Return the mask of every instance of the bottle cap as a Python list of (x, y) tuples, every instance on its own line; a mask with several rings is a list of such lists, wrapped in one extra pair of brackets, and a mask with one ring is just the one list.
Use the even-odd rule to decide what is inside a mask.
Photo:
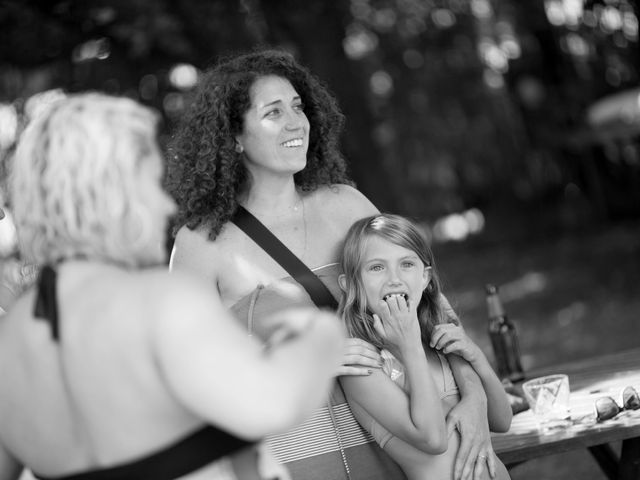
[(498, 293), (498, 288), (496, 285), (489, 283), (485, 285), (485, 290), (488, 295)]

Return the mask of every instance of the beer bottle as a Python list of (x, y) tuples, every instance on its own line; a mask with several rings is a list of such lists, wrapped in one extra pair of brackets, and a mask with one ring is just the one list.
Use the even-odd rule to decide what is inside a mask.
[(485, 285), (489, 324), (489, 333), (497, 365), (498, 375), (500, 379), (507, 379), (512, 382), (516, 382), (524, 379), (524, 373), (521, 364), (520, 357), (520, 353), (517, 334), (514, 324), (509, 320), (504, 310), (498, 294), (498, 287), (492, 284)]

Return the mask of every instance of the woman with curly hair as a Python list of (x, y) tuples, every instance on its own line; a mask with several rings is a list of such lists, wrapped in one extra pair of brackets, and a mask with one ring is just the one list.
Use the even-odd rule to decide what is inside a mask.
[[(340, 290), (337, 281), (340, 270), (338, 262), (344, 238), (353, 221), (378, 213), (376, 207), (353, 186), (346, 173), (346, 163), (338, 148), (344, 120), (336, 101), (323, 84), (289, 54), (275, 50), (260, 50), (224, 59), (204, 74), (198, 91), (175, 136), (170, 149), (168, 186), (178, 205), (175, 242), (170, 265), (173, 271), (191, 271), (205, 277), (251, 334), (267, 340), (279, 323), (272, 313), (293, 305), (337, 306)], [(267, 439), (276, 458), (287, 465), (294, 479), (402, 479), (404, 474), (355, 421), (338, 382), (327, 405), (291, 432)], [(462, 400), (448, 420), (464, 432), (458, 471), (472, 467), (477, 455), (491, 448), (486, 415), (486, 398), (479, 381), (469, 366), (460, 365)], [(382, 364), (379, 351), (362, 339), (349, 339), (338, 375), (369, 375)], [(273, 235), (295, 265), (303, 266), (302, 285), (312, 276), (329, 297), (319, 304), (308, 285), (303, 289), (281, 257), (275, 261), (273, 241), (263, 248), (264, 234), (246, 233), (243, 223), (248, 219)]]

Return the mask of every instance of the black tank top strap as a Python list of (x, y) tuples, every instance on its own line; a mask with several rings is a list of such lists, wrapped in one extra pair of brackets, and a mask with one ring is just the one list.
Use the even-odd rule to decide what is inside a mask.
[[(88, 471), (60, 477), (47, 477), (35, 475), (39, 480), (131, 480), (138, 479), (171, 480), (187, 474), (225, 456), (254, 445), (254, 443), (236, 437), (212, 426), (207, 426), (192, 433), (172, 444), (143, 458), (112, 467)], [(59, 312), (57, 298), (57, 272), (53, 266), (45, 265), (41, 269), (37, 283), (36, 301), (34, 307), (34, 317), (50, 323), (53, 339), (59, 342)]]
[(171, 480), (185, 475), (209, 464), (225, 456), (230, 455), (244, 448), (251, 447), (253, 443), (238, 438), (212, 426), (206, 426), (171, 445), (157, 452), (138, 460), (108, 468), (88, 471), (61, 477), (46, 477), (39, 475), (34, 476), (40, 480), (131, 480), (140, 479)]
[(59, 341), (59, 326), (57, 296), (57, 274), (55, 269), (50, 265), (44, 265), (40, 271), (37, 286), (36, 300), (34, 308), (34, 317), (45, 321), (50, 324), (52, 331), (52, 336), (55, 341)]

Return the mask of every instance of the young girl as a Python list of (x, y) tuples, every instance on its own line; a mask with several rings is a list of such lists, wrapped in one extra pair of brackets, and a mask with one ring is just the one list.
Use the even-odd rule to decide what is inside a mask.
[[(481, 350), (469, 339), (459, 325), (448, 323), (432, 252), (419, 230), (409, 220), (395, 215), (383, 214), (358, 220), (350, 229), (345, 242), (342, 259), (343, 274), (338, 279), (344, 292), (339, 309), (351, 336), (361, 338), (380, 348), (385, 363), (381, 370), (373, 370), (370, 376), (341, 377), (341, 382), (354, 415), (361, 424), (403, 469), (409, 480), (454, 479), (454, 464), (460, 440), (458, 431), (448, 432), (445, 419), (449, 411), (459, 400), (458, 389), (445, 354), (458, 354), (471, 364), (480, 377), (487, 395), (489, 426), (493, 431), (507, 431), (511, 421), (511, 410), (504, 389)], [(476, 479), (489, 478), (510, 479), (504, 466), (492, 452), (489, 456), (479, 455), (472, 471), (466, 470), (462, 476)]]

